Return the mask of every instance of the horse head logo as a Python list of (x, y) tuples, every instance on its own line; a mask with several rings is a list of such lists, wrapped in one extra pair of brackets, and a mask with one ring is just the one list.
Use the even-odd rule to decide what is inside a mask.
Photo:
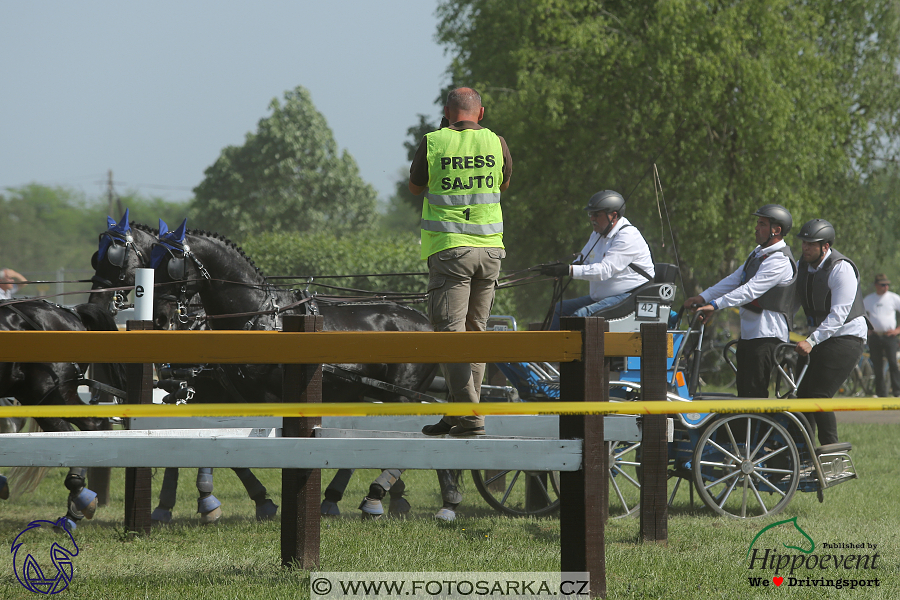
[[(13, 554), (14, 570), (19, 583), (29, 591), (42, 594), (56, 594), (66, 589), (72, 579), (74, 570), (72, 560), (80, 552), (68, 526), (66, 516), (57, 521), (37, 520), (30, 523), (15, 539), (10, 550)], [(45, 572), (38, 560), (32, 552), (49, 549), (51, 567)], [(55, 529), (51, 538), (45, 537), (44, 527)], [(70, 546), (73, 551), (64, 546)]]
[(749, 557), (754, 545), (763, 534), (772, 529), (781, 525), (790, 524), (794, 527), (790, 533), (798, 532), (802, 537), (809, 541), (809, 548), (804, 548), (805, 542), (800, 541), (802, 545), (789, 545), (782, 542), (782, 546), (788, 549), (792, 549), (797, 550), (806, 554), (811, 554), (815, 549), (816, 545), (814, 541), (797, 523), (797, 517), (795, 517), (773, 523), (765, 527), (755, 536), (748, 549), (747, 556)]

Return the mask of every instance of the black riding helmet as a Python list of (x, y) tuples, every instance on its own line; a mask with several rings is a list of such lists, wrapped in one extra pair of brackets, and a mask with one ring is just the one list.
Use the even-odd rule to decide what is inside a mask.
[(829, 222), (823, 219), (814, 219), (805, 223), (797, 234), (796, 237), (805, 242), (826, 242), (833, 247), (835, 239), (835, 229)]
[(624, 216), (625, 206), (625, 200), (622, 195), (617, 192), (610, 190), (604, 190), (593, 195), (584, 209), (589, 212), (617, 212), (620, 217)]
[(792, 217), (789, 211), (783, 206), (776, 204), (766, 204), (751, 215), (755, 216), (767, 218), (772, 225), (780, 225), (782, 229), (781, 237), (785, 237), (792, 228)]

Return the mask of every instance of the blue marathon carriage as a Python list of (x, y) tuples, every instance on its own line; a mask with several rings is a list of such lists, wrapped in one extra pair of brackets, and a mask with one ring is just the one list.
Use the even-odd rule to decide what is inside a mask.
[[(777, 514), (787, 506), (796, 491), (817, 492), (820, 502), (825, 489), (858, 477), (849, 453), (849, 442), (817, 447), (811, 438), (809, 423), (803, 413), (701, 413), (688, 411), (671, 413), (673, 428), (669, 452), (670, 507), (675, 500), (683, 480), (687, 480), (692, 505), (695, 490), (705, 505), (718, 514), (739, 518), (754, 518)], [(677, 266), (657, 263), (655, 280), (638, 288), (626, 300), (594, 316), (606, 317), (611, 332), (637, 332), (643, 322), (666, 322), (673, 337), (674, 356), (667, 361), (669, 388), (668, 401), (689, 404), (692, 400), (734, 398), (734, 394), (700, 393), (699, 374), (704, 325), (695, 318), (689, 325), (678, 328), (679, 319), (672, 310)], [(539, 501), (558, 492), (557, 474), (525, 472), (474, 472), (476, 486), (489, 503), (509, 514), (542, 514), (558, 506), (558, 494), (554, 502)], [(639, 507), (641, 472), (641, 443), (634, 441), (607, 441), (610, 458), (610, 517), (615, 518), (635, 513)], [(497, 365), (524, 401), (559, 399), (559, 372), (548, 363), (515, 363)], [(641, 399), (640, 357), (613, 359), (610, 375), (611, 398), (627, 402)], [(796, 356), (791, 354), (792, 344), (780, 346), (774, 375), (776, 394), (781, 398), (796, 391)], [(512, 488), (523, 479), (538, 489), (532, 509), (527, 502), (512, 507), (509, 498), (516, 496)], [(496, 328), (515, 329), (515, 321), (510, 317), (491, 317)], [(729, 366), (735, 367), (728, 357), (730, 345), (724, 349)]]

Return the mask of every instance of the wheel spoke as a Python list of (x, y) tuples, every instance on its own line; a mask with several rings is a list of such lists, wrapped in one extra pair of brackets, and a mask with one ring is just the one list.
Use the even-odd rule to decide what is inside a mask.
[(490, 478), (485, 480), (484, 481), (485, 486), (489, 486), (500, 478), (505, 476), (511, 471), (506, 470), (504, 471), (499, 471), (497, 474)]
[(542, 492), (544, 497), (548, 504), (552, 503), (552, 499), (550, 497), (547, 489), (539, 475), (531, 474), (530, 476), (530, 480), (533, 484), (537, 484)]
[(774, 430), (774, 428), (770, 426), (768, 430), (751, 454), (748, 456), (748, 460), (752, 461), (758, 452), (759, 452)]
[[(727, 500), (730, 496), (737, 484), (740, 478), (735, 478), (730, 485), (726, 491), (720, 496), (721, 500), (718, 504), (719, 508), (721, 509)], [(739, 472), (735, 472), (736, 475)]]
[(510, 484), (507, 488), (500, 502), (501, 505), (505, 505), (514, 486), (518, 478), (522, 471), (516, 471), (516, 472)]
[(749, 417), (746, 418), (747, 423), (746, 434), (746, 441), (744, 450), (746, 455), (747, 456), (743, 457), (749, 460), (750, 447), (751, 443), (751, 435), (752, 419)]
[(741, 511), (741, 517), (746, 519), (747, 513), (747, 499), (749, 483), (749, 478), (745, 476), (741, 479), (743, 479), (743, 483)]
[(752, 481), (748, 481), (753, 490), (755, 496), (758, 502), (764, 515), (768, 514), (769, 511), (760, 495), (758, 490), (755, 485), (753, 485)]
[(740, 474), (740, 470), (735, 470), (727, 475), (706, 485), (705, 487), (708, 491), (712, 487), (720, 483), (721, 483), (730, 478), (735, 477)]
[[(709, 438), (708, 442), (709, 444), (730, 458), (737, 463), (743, 462), (741, 458), (729, 452), (713, 440)], [(735, 450), (737, 451), (739, 447), (735, 446)]]
[(753, 475), (759, 482), (763, 483), (773, 491), (783, 497), (785, 496), (785, 492), (784, 492), (775, 486), (765, 478), (760, 475), (754, 471)]
[[(739, 454), (739, 446), (736, 441), (732, 432), (730, 423), (725, 423), (723, 426), (727, 433), (730, 441), (734, 450), (735, 454)], [(733, 455), (731, 457), (734, 461), (740, 462), (740, 460), (737, 456)]]
[(612, 481), (613, 487), (616, 493), (616, 495), (621, 503), (625, 514), (629, 514), (630, 510), (627, 503), (617, 482), (613, 479)]
[(767, 460), (772, 457), (777, 455), (787, 450), (789, 446), (782, 446), (782, 447), (754, 461), (754, 465), (757, 465)]

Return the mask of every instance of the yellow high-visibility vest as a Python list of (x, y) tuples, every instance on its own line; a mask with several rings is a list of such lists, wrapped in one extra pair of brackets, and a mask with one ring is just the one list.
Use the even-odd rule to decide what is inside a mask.
[(502, 148), (499, 137), (488, 129), (468, 129), (460, 131), (444, 128), (426, 135), (429, 180), (427, 193), (424, 198), (421, 225), (421, 255), (423, 259), (445, 249), (463, 246), (503, 248), (502, 236), (503, 228), (499, 188), (502, 182)]

